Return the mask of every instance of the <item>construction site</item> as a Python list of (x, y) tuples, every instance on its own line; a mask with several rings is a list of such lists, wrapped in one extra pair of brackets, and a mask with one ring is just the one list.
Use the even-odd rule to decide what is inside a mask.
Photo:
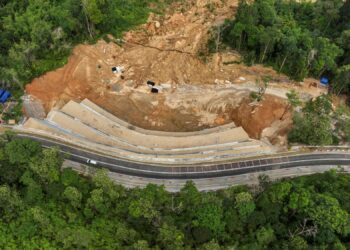
[[(243, 60), (237, 52), (228, 50), (202, 56), (209, 38), (211, 30), (223, 24), (224, 20), (233, 16), (238, 5), (238, 0), (219, 1), (209, 1), (215, 5), (215, 12), (207, 7), (208, 1), (199, 0), (183, 9), (173, 9), (163, 16), (150, 15), (148, 22), (135, 30), (127, 33), (120, 39), (109, 36), (108, 41), (102, 40), (93, 45), (82, 44), (75, 47), (67, 63), (64, 67), (35, 79), (26, 86), (27, 99), (25, 103), (25, 109), (28, 119), (16, 129), (22, 132), (37, 134), (123, 159), (148, 163), (167, 164), (199, 164), (271, 154), (285, 150), (287, 145), (286, 136), (292, 124), (292, 116), (285, 94), (294, 89), (302, 100), (307, 100), (324, 93), (325, 89), (319, 88), (316, 80), (310, 79), (297, 83), (291, 81), (287, 77), (261, 65), (247, 66), (242, 63), (229, 63)], [(252, 100), (251, 93), (259, 90), (259, 81), (268, 76), (271, 80), (260, 103)]]

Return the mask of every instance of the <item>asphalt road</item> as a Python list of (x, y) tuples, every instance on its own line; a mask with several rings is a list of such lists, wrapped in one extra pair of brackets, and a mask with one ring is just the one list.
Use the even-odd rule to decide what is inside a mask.
[(148, 178), (161, 179), (194, 179), (209, 178), (231, 176), (270, 170), (290, 168), (303, 166), (340, 165), (350, 165), (350, 152), (329, 153), (329, 152), (302, 154), (291, 156), (263, 158), (255, 160), (250, 160), (221, 164), (206, 165), (172, 166), (166, 166), (143, 164), (110, 157), (91, 152), (72, 146), (65, 145), (57, 142), (31, 135), (26, 135), (22, 134), (18, 137), (23, 137), (30, 138), (41, 143), (43, 147), (49, 147), (58, 146), (66, 159), (77, 162), (86, 164), (87, 159), (91, 159), (98, 162), (97, 167), (109, 169), (112, 172), (128, 175)]

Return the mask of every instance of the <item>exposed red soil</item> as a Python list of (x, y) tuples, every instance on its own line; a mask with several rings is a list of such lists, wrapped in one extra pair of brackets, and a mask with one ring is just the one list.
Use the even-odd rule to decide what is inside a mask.
[[(252, 106), (252, 102), (249, 97), (244, 100), (240, 106), (236, 109), (232, 111), (232, 118), (237, 125), (243, 127), (250, 137), (260, 139), (263, 130), (271, 126), (274, 122), (279, 120), (287, 125), (285, 128), (291, 125), (291, 114), (288, 108), (288, 105), (286, 101), (281, 101), (281, 99), (273, 96), (266, 95), (264, 99), (260, 102)], [(285, 133), (285, 129), (276, 134), (279, 135)]]

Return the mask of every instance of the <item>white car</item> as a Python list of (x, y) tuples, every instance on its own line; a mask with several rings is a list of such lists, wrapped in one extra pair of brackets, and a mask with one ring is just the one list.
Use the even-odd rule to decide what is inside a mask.
[(89, 159), (87, 159), (87, 162), (88, 164), (97, 165), (97, 161)]

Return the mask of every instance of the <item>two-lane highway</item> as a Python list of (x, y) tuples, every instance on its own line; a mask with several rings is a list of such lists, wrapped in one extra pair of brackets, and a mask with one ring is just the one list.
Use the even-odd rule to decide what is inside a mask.
[(87, 159), (92, 159), (98, 162), (97, 167), (106, 168), (113, 172), (128, 175), (148, 178), (161, 179), (194, 179), (209, 178), (238, 175), (243, 174), (278, 169), (298, 167), (302, 166), (343, 165), (350, 165), (350, 152), (330, 153), (326, 152), (302, 154), (288, 156), (264, 158), (252, 160), (246, 160), (237, 162), (207, 165), (171, 166), (165, 166), (145, 164), (128, 161), (103, 155), (51, 140), (32, 135), (21, 134), (17, 137), (30, 138), (39, 142), (45, 147), (49, 147), (58, 146), (63, 154), (65, 158), (77, 162), (86, 164)]

